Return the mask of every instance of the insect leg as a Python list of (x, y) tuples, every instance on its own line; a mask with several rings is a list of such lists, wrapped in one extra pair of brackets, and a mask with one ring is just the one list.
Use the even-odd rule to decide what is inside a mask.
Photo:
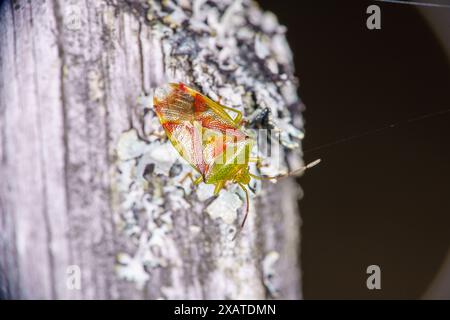
[(241, 224), (240, 228), (236, 233), (233, 238), (233, 242), (236, 238), (240, 233), (244, 226), (248, 216), (249, 210), (249, 196), (248, 191), (245, 187), (245, 186), (240, 183), (238, 183), (238, 184), (242, 189), (245, 193), (246, 199), (246, 204), (244, 218)]
[(263, 166), (262, 163), (262, 158), (258, 157), (250, 157), (249, 160), (249, 162), (255, 162), (258, 168), (261, 168)]
[(201, 176), (194, 180), (193, 176), (191, 172), (187, 173), (180, 181), (181, 185), (188, 177), (194, 185), (198, 185), (199, 183), (203, 181), (203, 180), (202, 176)]
[(216, 183), (215, 186), (214, 191), (214, 195), (217, 195), (223, 187), (225, 183), (225, 181), (220, 181)]
[(193, 184), (194, 182), (193, 176), (191, 172), (190, 172), (188, 173), (180, 180), (180, 184), (184, 183), (184, 181), (188, 178), (190, 179)]
[(194, 182), (193, 180), (194, 185), (198, 185), (199, 184), (203, 181), (203, 177), (201, 176), (199, 176)]

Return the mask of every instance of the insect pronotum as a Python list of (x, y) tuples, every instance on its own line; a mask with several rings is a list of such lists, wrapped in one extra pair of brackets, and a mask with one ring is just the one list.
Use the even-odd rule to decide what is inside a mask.
[[(242, 188), (246, 197), (245, 212), (241, 227), (245, 225), (249, 210), (249, 195), (246, 187), (252, 179), (278, 179), (299, 173), (319, 163), (320, 159), (313, 162), (295, 171), (273, 177), (259, 176), (254, 175), (249, 172), (249, 162), (258, 162), (260, 159), (250, 157), (252, 149), (256, 143), (255, 139), (246, 133), (243, 127), (243, 116), (239, 110), (224, 106), (182, 83), (171, 83), (156, 89), (153, 101), (155, 111), (170, 141), (178, 152), (200, 175), (195, 181), (190, 175), (194, 184), (205, 183), (214, 185), (214, 192), (215, 196), (228, 183), (236, 183)], [(234, 119), (226, 111), (230, 111), (236, 114)]]

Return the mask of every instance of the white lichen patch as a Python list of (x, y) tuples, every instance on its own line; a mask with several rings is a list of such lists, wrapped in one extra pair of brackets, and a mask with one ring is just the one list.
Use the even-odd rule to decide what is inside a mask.
[(182, 210), (186, 210), (191, 208), (191, 204), (184, 199), (184, 190), (180, 188), (169, 185), (164, 188), (164, 194), (167, 194), (171, 205), (171, 209), (175, 211)]
[(149, 164), (154, 164), (154, 173), (169, 176), (170, 170), (176, 161), (180, 158), (174, 147), (168, 141), (164, 142), (156, 141), (149, 144), (145, 147), (143, 149), (145, 152), (142, 157), (138, 162), (137, 167), (137, 171), (140, 176), (143, 176), (145, 170)]
[[(148, 142), (142, 140), (135, 129), (122, 133), (117, 145), (118, 162), (117, 191), (121, 195), (120, 208), (121, 215), (117, 224), (125, 235), (131, 238), (137, 247), (135, 254), (121, 253), (118, 258), (117, 275), (123, 279), (135, 282), (138, 289), (142, 289), (149, 278), (148, 270), (159, 267), (180, 265), (179, 254), (170, 233), (173, 228), (172, 214), (178, 210), (186, 210), (190, 208), (190, 204), (185, 198), (179, 179), (167, 179), (171, 174), (173, 168), (177, 163), (180, 168), (178, 175), (187, 171), (187, 167), (179, 161), (178, 156), (171, 143), (158, 141)], [(171, 210), (165, 209), (168, 202)]]
[(214, 185), (210, 184), (206, 184), (202, 183), (203, 184), (199, 184), (196, 190), (197, 197), (199, 201), (203, 202), (212, 197), (213, 197), (214, 193)]
[(206, 210), (212, 219), (221, 218), (225, 223), (230, 224), (234, 223), (234, 222), (237, 217), (237, 210), (242, 207), (243, 201), (234, 192), (226, 191), (222, 191), (219, 195), (217, 199), (216, 199), (208, 206)]
[(139, 95), (136, 101), (138, 105), (144, 108), (147, 108), (152, 109), (153, 107), (153, 95)]
[(143, 141), (139, 139), (138, 135), (136, 130), (132, 129), (125, 132), (120, 136), (118, 141), (116, 151), (117, 149), (117, 154), (120, 160), (128, 160), (136, 158), (142, 156), (145, 152), (149, 150), (149, 146)]
[(269, 251), (264, 258), (262, 263), (263, 267), (263, 280), (264, 284), (272, 297), (277, 297), (278, 290), (274, 284), (273, 278), (275, 275), (275, 266), (280, 257), (279, 253), (275, 251)]
[(148, 281), (149, 277), (148, 273), (145, 272), (144, 267), (141, 260), (137, 257), (131, 257), (124, 253), (123, 253), (118, 256), (119, 265), (116, 266), (116, 271), (119, 277), (126, 280), (135, 282), (138, 289), (142, 290), (146, 282)]

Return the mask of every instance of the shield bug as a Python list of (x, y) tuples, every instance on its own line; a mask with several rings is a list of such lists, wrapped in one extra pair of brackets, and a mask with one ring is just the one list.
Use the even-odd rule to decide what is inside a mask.
[[(286, 174), (273, 177), (256, 176), (249, 172), (249, 162), (258, 162), (257, 158), (249, 157), (256, 140), (246, 133), (243, 123), (242, 113), (238, 110), (224, 106), (182, 83), (171, 83), (156, 89), (153, 100), (154, 109), (170, 141), (178, 153), (201, 175), (195, 180), (190, 176), (195, 184), (203, 183), (215, 185), (214, 194), (218, 194), (221, 189), (229, 182), (238, 184), (244, 192), (246, 197), (245, 212), (241, 227), (243, 227), (247, 218), (249, 210), (249, 195), (246, 187), (252, 178), (259, 179), (277, 179), (298, 173), (317, 164), (321, 160), (317, 160), (306, 166)], [(232, 111), (235, 115), (234, 119), (226, 111)]]

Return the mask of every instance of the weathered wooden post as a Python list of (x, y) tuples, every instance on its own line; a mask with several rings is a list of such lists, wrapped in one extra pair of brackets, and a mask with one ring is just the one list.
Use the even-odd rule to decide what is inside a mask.
[[(282, 167), (300, 167), (301, 106), (297, 96), (291, 54), (284, 35), (285, 31), (273, 14), (264, 12), (252, 1), (132, 1), (20, 0), (1, 2), (0, 7), (0, 290), (3, 298), (86, 299), (132, 298), (141, 299), (301, 298), (299, 257), (300, 219), (296, 205), (300, 190), (293, 180), (287, 179), (276, 183), (264, 182), (251, 200), (250, 217), (241, 237), (236, 241), (229, 240), (241, 220), (242, 194), (232, 187), (213, 198), (208, 185), (193, 189), (189, 181), (181, 182), (182, 174), (191, 169), (177, 157), (172, 147), (161, 135), (161, 128), (151, 106), (151, 95), (154, 88), (170, 80), (182, 81), (196, 87), (205, 94), (243, 111), (247, 119), (253, 119), (267, 109), (269, 125), (280, 134)], [(263, 173), (273, 173), (269, 165)]]

